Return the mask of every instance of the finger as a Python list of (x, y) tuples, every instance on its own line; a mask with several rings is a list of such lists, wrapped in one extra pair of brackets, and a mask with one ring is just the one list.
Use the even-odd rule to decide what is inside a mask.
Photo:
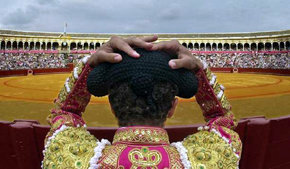
[(169, 44), (165, 42), (161, 42), (153, 44), (152, 50), (165, 50), (169, 48)]
[(153, 44), (145, 41), (140, 38), (131, 38), (129, 39), (128, 40), (128, 44), (131, 46), (133, 46), (146, 49), (149, 50), (153, 47)]
[(115, 48), (116, 48), (128, 54), (129, 56), (137, 58), (140, 57), (140, 54), (139, 54), (134, 50), (130, 46), (126, 41), (122, 40), (121, 42), (120, 40), (118, 44), (117, 42)]
[(177, 40), (172, 40), (170, 41), (164, 41), (157, 43), (153, 45), (152, 50), (161, 50), (174, 54), (178, 53), (181, 45), (179, 43)]
[(115, 63), (120, 62), (122, 60), (122, 56), (120, 54), (114, 53), (108, 53), (104, 51), (100, 51), (99, 53), (98, 51), (97, 57), (94, 62), (94, 64), (95, 66), (99, 64), (104, 62)]
[(181, 59), (173, 59), (169, 61), (169, 65), (172, 69), (176, 69), (183, 68), (190, 70), (195, 70), (197, 67), (197, 65), (193, 59), (189, 57), (181, 57)]
[(153, 42), (157, 40), (158, 40), (158, 36), (156, 35), (152, 35), (154, 36), (147, 36), (140, 38), (142, 40), (146, 42)]
[(192, 54), (190, 50), (182, 45), (179, 45), (179, 52), (178, 50), (179, 56), (181, 54), (185, 55), (192, 56)]

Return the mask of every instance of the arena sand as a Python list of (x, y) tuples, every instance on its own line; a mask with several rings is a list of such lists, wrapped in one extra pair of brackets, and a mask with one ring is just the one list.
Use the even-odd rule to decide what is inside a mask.
[[(246, 117), (257, 116), (263, 116), (270, 118), (284, 116), (290, 114), (290, 76), (285, 76), (254, 74), (226, 73), (216, 73), (218, 77), (218, 81), (226, 87), (226, 94), (232, 105), (233, 111), (238, 119)], [(50, 109), (53, 107), (52, 101), (57, 95), (59, 90), (63, 85), (65, 80), (70, 74), (51, 74), (47, 75), (23, 76), (0, 78), (0, 121), (12, 121), (15, 119), (32, 119), (37, 120), (42, 124), (47, 124), (46, 119)], [(98, 98), (93, 97), (83, 116), (88, 126), (98, 126), (109, 127), (117, 126), (117, 122), (111, 112), (108, 104), (107, 97)], [(194, 99), (186, 100), (181, 99), (174, 116), (167, 121), (166, 125), (187, 125), (199, 123), (205, 123), (200, 110)]]

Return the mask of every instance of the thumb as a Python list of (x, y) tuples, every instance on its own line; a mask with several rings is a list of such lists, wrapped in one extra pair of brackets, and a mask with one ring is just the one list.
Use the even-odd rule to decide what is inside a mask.
[(100, 53), (98, 60), (99, 63), (107, 62), (112, 63), (116, 63), (122, 60), (122, 56), (120, 54), (114, 53), (109, 53), (104, 52)]
[(90, 66), (94, 67), (101, 63), (106, 62), (113, 63), (117, 63), (121, 61), (122, 60), (122, 56), (120, 54), (114, 53), (109, 53), (101, 51), (102, 52), (98, 52), (96, 55), (92, 55), (94, 56), (90, 58), (90, 63), (89, 61)]
[(197, 64), (193, 63), (193, 60), (187, 57), (188, 58), (174, 59), (173, 59), (169, 61), (169, 66), (173, 69), (185, 68), (186, 69), (191, 70), (195, 69), (196, 65)]

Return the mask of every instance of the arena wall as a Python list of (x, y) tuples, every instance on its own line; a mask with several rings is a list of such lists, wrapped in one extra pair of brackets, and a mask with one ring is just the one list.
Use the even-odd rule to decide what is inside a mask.
[(237, 68), (239, 69), (233, 68), (211, 68), (212, 71), (215, 72), (233, 73), (254, 73), (271, 74), (286, 75), (290, 75), (290, 69), (268, 69), (252, 68)]
[[(242, 154), (239, 168), (242, 169), (253, 169), (251, 168), (260, 169), (286, 169), (290, 168), (290, 160), (289, 156), (290, 146), (289, 142), (290, 140), (290, 116), (283, 117), (272, 119), (266, 119), (263, 117), (258, 117), (243, 119), (239, 122), (236, 131), (238, 133), (243, 144)], [(29, 120), (16, 120), (13, 122), (0, 121), (0, 148), (1, 152), (0, 156), (1, 168), (26, 169), (39, 169), (43, 158), (44, 140), (46, 135), (49, 130), (49, 126), (40, 125), (37, 121)], [(184, 137), (190, 134), (196, 133), (198, 125), (191, 125), (189, 126), (182, 126), (166, 127), (171, 142), (182, 141)], [(112, 142), (116, 128), (89, 127), (88, 129), (90, 133), (100, 140), (104, 138), (108, 139)]]
[(29, 71), (32, 71), (32, 74), (35, 75), (42, 74), (59, 73), (67, 73), (72, 71), (73, 69), (73, 64), (69, 63), (66, 68), (52, 68), (38, 69), (22, 70), (1, 70), (0, 73), (0, 77), (13, 76), (25, 76), (29, 74)]
[[(236, 68), (211, 68), (211, 70), (215, 72), (234, 73), (254, 73), (271, 74), (286, 75), (290, 75), (290, 69), (269, 69), (249, 68), (240, 68), (236, 70), (234, 69)], [(73, 64), (69, 64), (67, 68), (57, 68), (37, 69), (32, 69), (33, 73), (33, 75), (45, 74), (56, 73), (67, 73), (72, 71), (73, 69)], [(30, 70), (4, 70), (0, 71), (0, 77), (17, 76), (25, 76), (29, 74), (28, 71)]]

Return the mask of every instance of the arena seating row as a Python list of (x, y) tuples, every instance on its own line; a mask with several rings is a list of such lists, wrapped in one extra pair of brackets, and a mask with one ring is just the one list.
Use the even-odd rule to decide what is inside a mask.
[[(245, 53), (249, 54), (258, 53), (270, 54), (285, 53), (290, 53), (290, 50), (276, 51), (243, 51), (239, 50), (229, 51), (204, 51), (192, 50), (192, 53), (196, 53), (198, 54), (200, 53), (204, 54), (221, 53)], [(54, 54), (58, 54), (59, 52), (59, 50), (0, 50), (0, 53), (33, 53), (31, 54), (38, 53)], [(86, 54), (93, 53), (96, 51), (94, 50), (71, 50), (70, 53), (73, 54)]]
[(290, 53), (290, 51), (289, 50), (281, 51), (253, 51), (255, 50), (247, 51), (238, 51), (240, 50), (234, 51), (236, 50), (230, 51), (204, 51), (192, 50), (192, 53), (201, 54), (214, 54), (218, 53), (220, 54), (235, 53), (239, 53), (252, 54), (257, 53), (272, 54), (286, 53)]
[(0, 53), (11, 53), (15, 54), (20, 53), (26, 53), (35, 54), (39, 53), (52, 54), (57, 54), (60, 52), (57, 50), (0, 50)]
[[(290, 169), (290, 158), (289, 154), (290, 150), (290, 114), (289, 116), (266, 120), (264, 117), (258, 117), (248, 118), (240, 120), (239, 124), (236, 130), (238, 132), (243, 143), (243, 151), (240, 163), (240, 169)], [(16, 120), (13, 122), (0, 121), (0, 159), (1, 169), (39, 169), (43, 157), (42, 153), (44, 145), (44, 139), (46, 134), (49, 130), (49, 126), (40, 125), (37, 121), (29, 120)], [(167, 131), (168, 131), (171, 142), (180, 141), (189, 134), (197, 132), (197, 127), (200, 125), (193, 125), (191, 126), (182, 126), (166, 127)], [(94, 135), (99, 139), (106, 138), (112, 141), (116, 128), (95, 128), (89, 128), (90, 133)]]

